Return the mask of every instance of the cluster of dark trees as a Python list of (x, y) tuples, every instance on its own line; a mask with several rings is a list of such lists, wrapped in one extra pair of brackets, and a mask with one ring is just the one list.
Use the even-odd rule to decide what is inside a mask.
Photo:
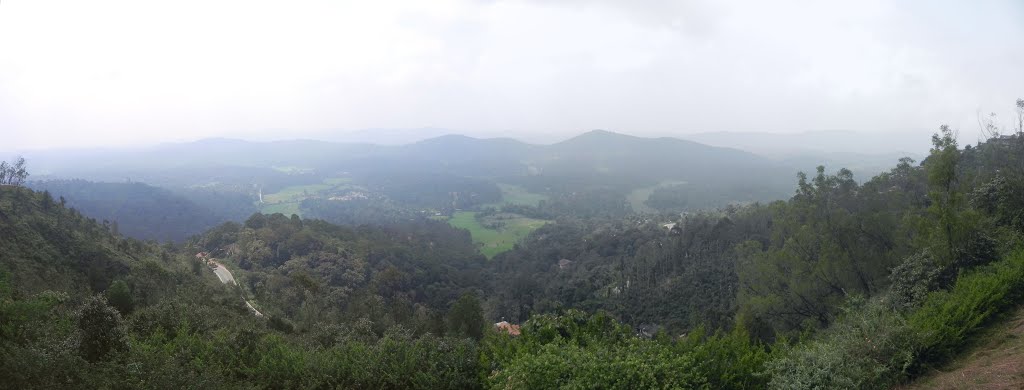
[(318, 220), (301, 219), (295, 216), (253, 214), (244, 224), (226, 223), (195, 239), (191, 245), (195, 250), (213, 253), (238, 270), (236, 276), (247, 294), (264, 304), (267, 314), (284, 319), (298, 331), (307, 331), (322, 323), (355, 322), (360, 319), (368, 319), (379, 334), (394, 325), (405, 326), (417, 335), (427, 333), (441, 335), (446, 334), (445, 317), (448, 307), (462, 295), (480, 293), (484, 284), (481, 270), (487, 261), (477, 251), (466, 231), (453, 228), (441, 221), (418, 220), (386, 227), (367, 225), (352, 227), (334, 225)]
[[(112, 228), (53, 200), (48, 193), (9, 187), (0, 188), (0, 329), (0, 379), (13, 388), (228, 387), (333, 388), (478, 388), (477, 342), (487, 329), (475, 288), (473, 264), (483, 261), (462, 231), (431, 226), (410, 227), (401, 231), (371, 228), (355, 229), (275, 215), (254, 215), (243, 225), (227, 223), (183, 246), (140, 241), (115, 234)], [(207, 247), (222, 249), (210, 251), (233, 270), (242, 286), (222, 284), (194, 253)], [(239, 294), (258, 304), (265, 317), (252, 316)], [(238, 260), (250, 262), (244, 270)]]
[(472, 178), (443, 173), (425, 172), (407, 168), (403, 170), (398, 170), (387, 172), (380, 172), (362, 177), (361, 182), (374, 191), (378, 192), (395, 201), (416, 208), (455, 209), (464, 209), (483, 204), (496, 202), (501, 200), (501, 192), (497, 185), (488, 180)]
[(5, 161), (0, 161), (0, 185), (9, 185), (18, 186), (23, 185), (29, 174), (26, 168), (26, 160), (22, 157), (18, 157), (12, 164)]
[(311, 199), (303, 199), (300, 204), (300, 208), (305, 216), (320, 219), (336, 224), (353, 226), (366, 225), (388, 226), (401, 224), (420, 219), (423, 214), (422, 209), (417, 210), (390, 200), (381, 198), (356, 199), (345, 201), (334, 201), (327, 199)]

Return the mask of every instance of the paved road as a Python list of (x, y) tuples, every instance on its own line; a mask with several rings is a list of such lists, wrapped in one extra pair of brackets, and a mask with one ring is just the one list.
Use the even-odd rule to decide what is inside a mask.
[(215, 275), (219, 278), (221, 282), (226, 284), (230, 282), (231, 283), (237, 285), (237, 283), (233, 277), (231, 273), (226, 267), (219, 263), (214, 263), (216, 264), (214, 269)]
[[(215, 265), (213, 269), (216, 275), (221, 282), (226, 284), (229, 283), (237, 285), (237, 283), (230, 271), (222, 264), (216, 261), (211, 260)], [(257, 316), (263, 316), (250, 302), (243, 297), (243, 299), (248, 308)]]

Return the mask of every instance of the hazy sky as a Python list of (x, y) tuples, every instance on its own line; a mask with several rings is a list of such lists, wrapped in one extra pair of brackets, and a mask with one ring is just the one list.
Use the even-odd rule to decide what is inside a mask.
[(529, 138), (600, 128), (635, 134), (680, 134), (721, 130), (789, 132), (822, 129), (927, 133), (946, 122), (973, 138), (977, 112), (997, 111), (1008, 124), (1013, 101), (1024, 93), (1024, 1), (988, 1), (730, 1), (540, 1), (277, 1), (0, 0), (0, 150), (52, 147), (140, 144), (218, 136), (260, 139), (322, 136), (327, 132), (371, 128), (443, 127), (478, 134), (507, 133)]

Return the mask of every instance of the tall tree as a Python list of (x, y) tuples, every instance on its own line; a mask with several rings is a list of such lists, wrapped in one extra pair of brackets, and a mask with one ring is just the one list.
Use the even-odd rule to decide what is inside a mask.
[(81, 336), (79, 347), (79, 354), (87, 360), (93, 362), (105, 360), (113, 353), (127, 348), (127, 341), (122, 316), (117, 310), (109, 305), (104, 297), (97, 295), (87, 301), (80, 314), (78, 325)]
[(105, 294), (109, 304), (118, 310), (121, 314), (126, 315), (130, 314), (134, 307), (134, 300), (130, 289), (127, 283), (122, 280), (117, 280), (108, 288)]
[(449, 313), (449, 331), (455, 334), (472, 338), (477, 340), (482, 339), (486, 324), (483, 316), (483, 312), (479, 301), (474, 293), (469, 292), (462, 295), (455, 303), (452, 307)]
[(958, 226), (957, 219), (957, 210), (962, 202), (962, 196), (956, 189), (957, 180), (956, 169), (960, 156), (955, 132), (946, 125), (942, 125), (939, 132), (932, 136), (932, 146), (929, 158), (925, 161), (928, 174), (929, 192), (928, 197), (931, 202), (929, 212), (937, 223), (932, 231), (933, 245), (937, 246), (935, 253), (939, 258), (941, 265), (950, 265), (954, 260), (954, 252)]
[(5, 161), (0, 161), (0, 185), (12, 185), (19, 186), (23, 184), (29, 175), (26, 165), (26, 160), (22, 157), (18, 157), (13, 164), (8, 163)]

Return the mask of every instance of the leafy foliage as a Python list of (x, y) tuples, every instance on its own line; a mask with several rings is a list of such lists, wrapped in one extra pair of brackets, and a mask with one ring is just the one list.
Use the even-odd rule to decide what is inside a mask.
[[(534, 212), (554, 218), (509, 251), (486, 260), (465, 231), (420, 216), (372, 226), (340, 226), (295, 215), (254, 214), (242, 223), (226, 222), (176, 247), (122, 237), (119, 224), (87, 218), (50, 194), (11, 186), (0, 187), (0, 376), (10, 387), (169, 388), (177, 387), (232, 388), (883, 388), (905, 381), (953, 356), (981, 329), (1024, 296), (1024, 256), (1015, 189), (1024, 178), (1024, 144), (1014, 135), (960, 150), (949, 128), (935, 136), (932, 154), (920, 165), (903, 158), (893, 170), (859, 184), (848, 169), (799, 176), (796, 194), (789, 200), (691, 214), (628, 216), (619, 192), (601, 196), (602, 186), (545, 187), (563, 174), (584, 168), (560, 161), (521, 185), (548, 196), (534, 206), (503, 206), (524, 215)], [(238, 284), (223, 284), (202, 260), (211, 257), (232, 271)], [(498, 318), (522, 323), (519, 335), (488, 329)], [(616, 178), (617, 167), (594, 177), (648, 185), (654, 177)], [(412, 201), (432, 204), (454, 196), (438, 189)], [(600, 134), (560, 146), (569, 150), (599, 145)], [(608, 162), (611, 151), (597, 148), (587, 165)], [(488, 181), (454, 179), (458, 185), (487, 187)], [(254, 303), (265, 316), (253, 316), (246, 305)], [(452, 158), (452, 166), (468, 169), (462, 160)]]

